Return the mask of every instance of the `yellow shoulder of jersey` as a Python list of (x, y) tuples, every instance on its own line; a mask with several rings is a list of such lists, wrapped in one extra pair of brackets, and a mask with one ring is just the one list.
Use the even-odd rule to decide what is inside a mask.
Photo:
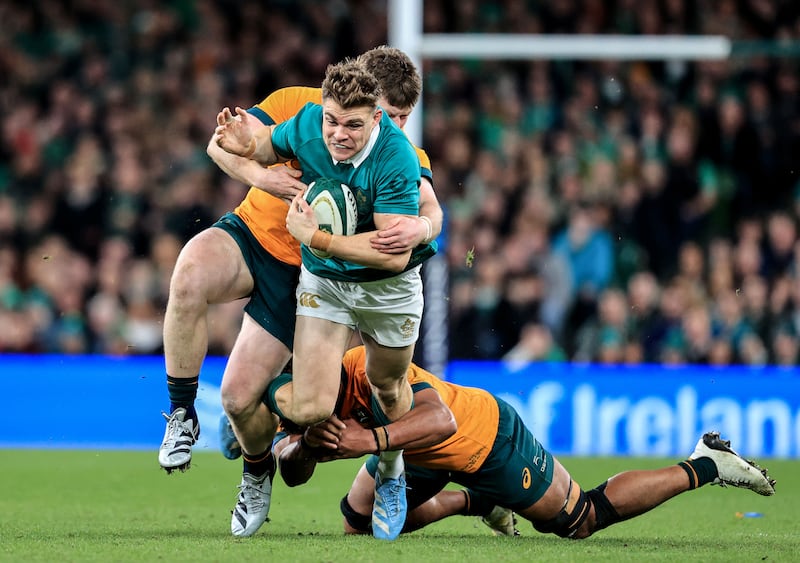
[(420, 162), (421, 168), (429, 170), (431, 169), (431, 165), (430, 160), (426, 152), (421, 148), (414, 145), (414, 148)]
[(281, 123), (292, 117), (305, 105), (310, 102), (317, 104), (321, 104), (321, 88), (317, 88), (297, 86), (292, 86), (279, 89), (271, 94), (254, 107), (258, 108), (265, 113), (272, 119), (274, 123)]

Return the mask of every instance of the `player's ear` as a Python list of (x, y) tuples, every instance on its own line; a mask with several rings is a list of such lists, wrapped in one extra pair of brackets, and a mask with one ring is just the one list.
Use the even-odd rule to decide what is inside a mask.
[(378, 106), (373, 117), (373, 126), (378, 124), (379, 123), (381, 119), (383, 114), (383, 110)]

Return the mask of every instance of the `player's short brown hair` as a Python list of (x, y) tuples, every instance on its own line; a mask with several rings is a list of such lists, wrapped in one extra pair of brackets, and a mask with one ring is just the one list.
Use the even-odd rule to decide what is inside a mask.
[(357, 59), (364, 67), (376, 77), (383, 91), (383, 95), (390, 104), (398, 108), (413, 108), (419, 100), (422, 87), (422, 79), (413, 62), (407, 54), (396, 48), (381, 45), (360, 55)]
[(380, 83), (376, 77), (355, 60), (348, 59), (344, 61), (327, 66), (325, 78), (322, 83), (322, 100), (332, 100), (345, 109), (364, 106), (377, 107), (378, 100), (382, 94)]

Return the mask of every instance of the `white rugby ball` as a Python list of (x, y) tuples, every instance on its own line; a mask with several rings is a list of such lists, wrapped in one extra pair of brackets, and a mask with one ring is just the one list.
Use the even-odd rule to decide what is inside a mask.
[[(320, 178), (309, 184), (304, 197), (314, 212), (320, 229), (335, 235), (343, 235), (347, 236), (355, 234), (357, 225), (358, 213), (356, 199), (349, 187), (335, 179), (327, 178)], [(314, 249), (310, 249), (313, 254), (321, 258), (330, 258), (329, 253)]]

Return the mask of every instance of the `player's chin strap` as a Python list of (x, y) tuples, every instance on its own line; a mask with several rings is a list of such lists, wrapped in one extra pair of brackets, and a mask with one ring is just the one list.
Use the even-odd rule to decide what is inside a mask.
[(592, 505), (595, 510), (595, 522), (591, 532), (600, 530), (622, 520), (605, 494), (605, 489), (607, 485), (607, 481), (587, 492), (582, 491), (576, 482), (570, 481), (565, 503), (557, 516), (547, 521), (533, 523), (534, 529), (544, 533), (552, 533), (565, 538), (573, 538), (588, 516)]

